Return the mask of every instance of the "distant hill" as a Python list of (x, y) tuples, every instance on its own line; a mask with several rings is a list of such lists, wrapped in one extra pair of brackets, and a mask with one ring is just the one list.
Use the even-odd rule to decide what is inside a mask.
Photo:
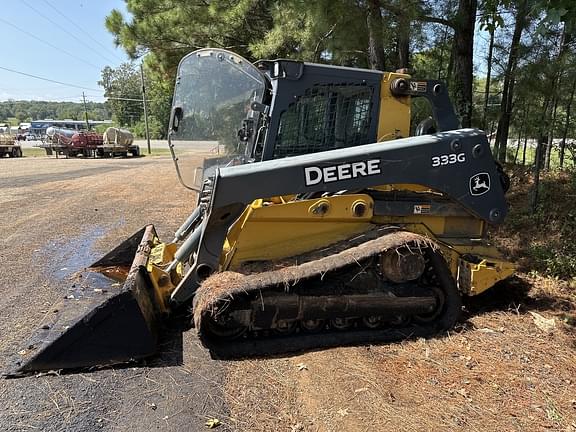
[[(30, 101), (21, 101), (9, 100), (7, 101), (0, 101), (0, 122), (11, 122), (15, 125), (21, 122), (48, 118), (55, 119), (63, 119), (84, 120), (84, 107), (83, 103), (73, 102)], [(112, 118), (106, 103), (86, 102), (89, 119), (96, 120), (103, 120)]]

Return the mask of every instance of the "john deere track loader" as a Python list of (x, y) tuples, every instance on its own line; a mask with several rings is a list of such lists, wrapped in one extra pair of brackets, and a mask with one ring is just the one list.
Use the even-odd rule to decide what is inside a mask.
[[(87, 269), (51, 321), (43, 325), (17, 359), (12, 375), (44, 370), (114, 364), (155, 354), (161, 324), (178, 310), (189, 308), (200, 339), (215, 357), (259, 356), (339, 345), (376, 343), (437, 334), (451, 328), (459, 318), (462, 297), (481, 293), (512, 273), (513, 269), (486, 240), (487, 226), (501, 224), (506, 214), (507, 178), (493, 159), (483, 131), (460, 128), (443, 83), (432, 80), (412, 80), (409, 75), (280, 60), (251, 63), (229, 51), (203, 48), (184, 57), (179, 65), (168, 138), (179, 179), (185, 187), (197, 192), (196, 207), (168, 244), (160, 241), (152, 225), (144, 228)], [(229, 156), (207, 160), (202, 167), (195, 166), (194, 148), (198, 141), (217, 141), (228, 149)], [(430, 103), (432, 118), (420, 123), (411, 137), (411, 99), (422, 98)]]

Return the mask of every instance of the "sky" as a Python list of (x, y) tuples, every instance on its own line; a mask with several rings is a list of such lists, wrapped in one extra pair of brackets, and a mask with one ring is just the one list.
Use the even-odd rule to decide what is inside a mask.
[[(123, 50), (115, 47), (113, 37), (105, 28), (105, 19), (112, 9), (118, 9), (127, 17), (124, 1), (120, 0), (0, 0), (3, 5), (0, 17), (0, 39), (3, 43), (0, 52), (0, 100), (40, 100), (81, 102), (83, 91), (86, 95), (86, 100), (98, 102), (104, 101), (102, 88), (98, 86), (101, 70), (106, 66), (116, 67), (129, 59)], [(2, 69), (4, 68), (69, 84), (63, 85), (37, 79)]]
[[(113, 36), (105, 29), (105, 19), (112, 9), (119, 9), (124, 15), (128, 16), (123, 0), (0, 0), (1, 9), (0, 20), (0, 38), (3, 42), (0, 52), (0, 100), (43, 100), (80, 102), (84, 91), (87, 101), (102, 102), (104, 90), (97, 84), (102, 69), (107, 65), (115, 67), (129, 59), (124, 51), (114, 45)], [(475, 43), (475, 72), (481, 75), (485, 74), (484, 53), (488, 36), (477, 28)], [(19, 74), (14, 71), (62, 82), (70, 85), (64, 85), (46, 81)]]

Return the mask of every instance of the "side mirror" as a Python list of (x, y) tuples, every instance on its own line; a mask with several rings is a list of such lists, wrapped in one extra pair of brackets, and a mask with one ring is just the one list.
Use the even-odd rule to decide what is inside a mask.
[(172, 131), (177, 132), (181, 121), (183, 116), (183, 111), (182, 107), (176, 106), (172, 108), (170, 119), (170, 131)]

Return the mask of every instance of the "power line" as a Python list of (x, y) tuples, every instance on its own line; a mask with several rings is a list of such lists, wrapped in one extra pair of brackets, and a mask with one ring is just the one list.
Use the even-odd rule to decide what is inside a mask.
[(78, 96), (59, 96), (59, 99), (65, 102), (70, 101), (78, 102), (81, 100), (82, 96), (80, 95)]
[(115, 63), (115, 61), (110, 59), (110, 58), (103, 55), (98, 51), (95, 50), (79, 38), (74, 34), (70, 32), (53, 20), (32, 6), (24, 0), (21, 0), (23, 4), (40, 16), (49, 22), (54, 25), (80, 43), (99, 55), (108, 62)]
[(22, 29), (8, 21), (0, 17), (0, 21), (33, 38), (48, 46), (61, 52), (77, 60), (87, 64), (95, 68), (100, 70), (101, 68), (86, 60), (80, 58), (73, 54), (34, 35)]
[(31, 74), (0, 66), (0, 69), (8, 71), (14, 73), (30, 77), (37, 79), (54, 83), (70, 87), (86, 90), (93, 91), (101, 92), (104, 90), (89, 88), (85, 87), (74, 84), (67, 83), (47, 78)]
[[(68, 17), (54, 6), (48, 1), (47, 0), (43, 0), (43, 2), (53, 9), (55, 11), (66, 20), (80, 31), (83, 33), (94, 42), (106, 50), (110, 50), (109, 49), (96, 39), (94, 38), (74, 21)], [(118, 60), (123, 61), (125, 61), (119, 57), (114, 53), (111, 51), (109, 52), (115, 56)]]
[[(119, 97), (115, 97), (103, 96), (109, 99), (115, 100), (132, 101), (143, 102), (143, 99), (141, 98), (133, 98)], [(146, 99), (147, 102), (150, 102), (150, 99)]]
[[(118, 96), (96, 95), (86, 94), (85, 96), (89, 98), (105, 98), (110, 100), (129, 101), (139, 102), (142, 103), (143, 101), (141, 97), (127, 96)], [(154, 100), (155, 99), (146, 98), (146, 102), (150, 102)], [(81, 95), (77, 97), (82, 97)]]
[[(74, 84), (68, 83), (47, 78), (8, 68), (1, 66), (0, 65), (0, 69), (10, 72), (44, 81), (50, 82), (69, 87), (85, 90), (99, 92), (104, 92), (104, 90), (85, 87)], [(92, 97), (102, 97), (113, 100), (134, 101), (142, 103), (142, 98), (121, 97), (109, 96), (101, 95), (103, 96), (89, 95), (87, 96)], [(149, 102), (152, 100), (148, 99), (145, 101)]]

